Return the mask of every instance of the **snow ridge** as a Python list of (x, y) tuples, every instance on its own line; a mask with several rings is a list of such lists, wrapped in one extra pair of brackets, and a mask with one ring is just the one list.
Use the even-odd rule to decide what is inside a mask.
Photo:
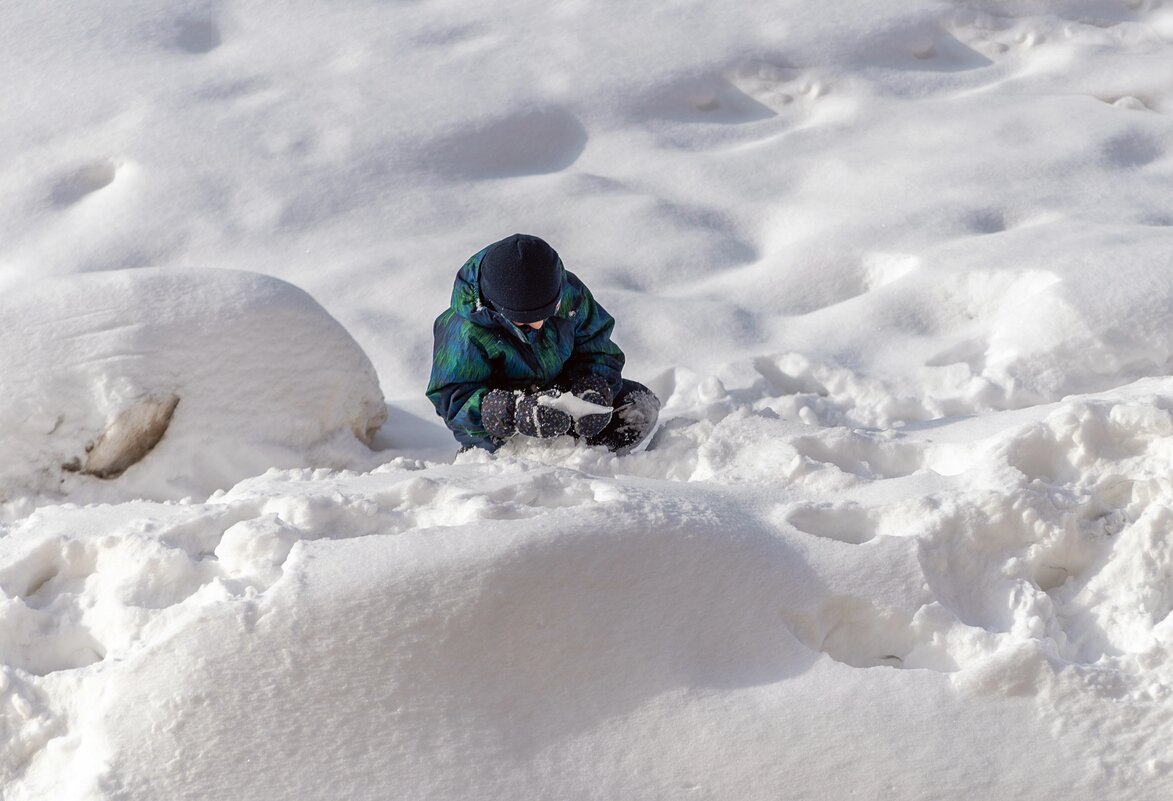
[[(111, 512), (104, 523), (86, 509), (43, 509), (4, 536), (1, 581), (6, 639), (5, 782), (20, 799), (45, 789), (60, 748), (84, 751), (100, 742), (191, 754), (185, 781), (212, 782), (216, 766), (197, 755), (209, 722), (140, 739), (130, 721), (143, 714), (123, 676), (163, 670), (191, 647), (261, 652), (288, 648), (288, 626), (301, 619), (299, 641), (331, 640), (333, 626), (348, 626), (349, 675), (382, 675), (427, 697), (453, 691), (452, 659), (491, 658), (524, 670), (476, 715), (480, 725), (508, 725), (503, 703), (565, 705), (571, 685), (585, 699), (644, 697), (647, 683), (725, 686), (734, 703), (746, 703), (799, 667), (822, 674), (878, 667), (939, 673), (951, 687), (1013, 715), (1014, 698), (1036, 699), (1034, 727), (1072, 737), (1113, 705), (1129, 706), (1129, 729), (1096, 757), (1113, 766), (1112, 787), (1169, 775), (1161, 746), (1173, 720), (1160, 702), (1173, 684), (1168, 624), (1173, 595), (1163, 589), (1171, 558), (1161, 536), (1173, 496), (1164, 468), (1173, 444), (1173, 383), (1151, 380), (1111, 393), (981, 422), (993, 432), (976, 439), (964, 430), (972, 421), (892, 435), (808, 426), (749, 408), (665, 428), (651, 449), (622, 458), (559, 441), (543, 447), (508, 446), (495, 457), (471, 451), (449, 466), (401, 457), (367, 473), (273, 470), (198, 505), (135, 504), (133, 520)], [(164, 697), (213, 686), (232, 663), (211, 655)], [(524, 735), (559, 740), (580, 727), (572, 707)], [(141, 790), (114, 753), (93, 786)], [(342, 706), (368, 691), (333, 676), (326, 693)], [(418, 626), (443, 647), (419, 651)], [(663, 715), (700, 714), (689, 704), (669, 704)], [(443, 587), (473, 582), (449, 600)], [(316, 780), (285, 763), (309, 789)], [(233, 673), (237, 693), (254, 680)], [(466, 779), (487, 781), (473, 765)], [(438, 582), (420, 597), (420, 581)], [(339, 587), (337, 570), (353, 574)], [(101, 710), (127, 712), (109, 720)]]

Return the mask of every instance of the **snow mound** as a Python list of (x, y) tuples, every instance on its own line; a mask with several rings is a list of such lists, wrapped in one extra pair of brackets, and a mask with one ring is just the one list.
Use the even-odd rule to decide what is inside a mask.
[(75, 500), (138, 498), (168, 499), (207, 494), (274, 466), (344, 465), (387, 419), (376, 373), (364, 352), (336, 320), (303, 291), (275, 278), (243, 272), (203, 269), (117, 271), (54, 279), (10, 288), (0, 302), (5, 325), (0, 338), (0, 501), (13, 502), (42, 493), (59, 493)]
[[(1172, 685), (1168, 543), (1173, 381), (1151, 378), (1112, 392), (898, 435), (812, 427), (744, 407), (670, 428), (656, 447), (625, 458), (563, 444), (463, 454), (451, 465), (400, 457), (372, 471), (271, 470), (197, 504), (140, 503), (96, 508), (43, 507), (0, 538), (0, 685), (12, 700), (0, 710), (0, 777), (13, 799), (177, 797), (196, 786), (209, 797), (412, 797), (446, 799), (471, 786), (484, 798), (595, 797), (603, 764), (605, 797), (660, 798), (664, 787), (706, 786), (714, 798), (776, 798), (779, 785), (802, 797), (821, 797), (825, 775), (792, 770), (795, 763), (815, 763), (833, 743), (844, 759), (867, 765), (886, 757), (915, 779), (894, 786), (887, 798), (927, 798), (935, 786), (1029, 786), (1056, 797), (1061, 766), (1080, 765), (1072, 781), (1088, 782), (1100, 764), (1115, 766), (1101, 798), (1152, 781), (1151, 799), (1167, 794), (1170, 773), (1163, 759), (1173, 717), (1161, 702)], [(957, 714), (941, 712), (959, 698), (971, 701), (964, 719), (1006, 730), (974, 754), (956, 749)], [(883, 780), (865, 771), (844, 785), (869, 787)], [(851, 710), (848, 734), (835, 720), (836, 702)], [(1113, 729), (1110, 742), (1093, 736), (1105, 719)], [(776, 452), (744, 445), (768, 438)], [(762, 481), (777, 466), (788, 481)], [(60, 764), (77, 766), (63, 784)]]

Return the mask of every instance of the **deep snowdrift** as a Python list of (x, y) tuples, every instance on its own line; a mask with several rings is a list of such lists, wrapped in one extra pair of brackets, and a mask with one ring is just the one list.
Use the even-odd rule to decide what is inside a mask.
[(400, 458), (367, 474), (272, 470), (200, 505), (41, 510), (0, 540), (6, 672), (6, 777), (16, 798), (71, 797), (517, 797), (541, 790), (556, 797), (661, 797), (696, 791), (720, 798), (834, 797), (866, 791), (901, 798), (1020, 795), (1159, 798), (1168, 787), (1173, 589), (1169, 585), (1173, 384), (1165, 379), (1037, 410), (968, 421), (898, 436), (811, 427), (748, 410), (664, 432), (656, 448), (623, 459), (558, 444), (490, 456), (473, 452), (446, 466)]

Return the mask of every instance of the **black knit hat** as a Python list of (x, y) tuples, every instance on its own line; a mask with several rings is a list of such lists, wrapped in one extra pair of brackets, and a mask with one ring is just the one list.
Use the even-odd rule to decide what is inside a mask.
[(515, 234), (487, 247), (480, 263), (480, 276), (479, 280), (481, 295), (491, 306), (514, 322), (531, 323), (543, 320), (551, 316), (557, 308), (562, 290), (562, 271), (558, 255), (544, 240), (531, 235)]

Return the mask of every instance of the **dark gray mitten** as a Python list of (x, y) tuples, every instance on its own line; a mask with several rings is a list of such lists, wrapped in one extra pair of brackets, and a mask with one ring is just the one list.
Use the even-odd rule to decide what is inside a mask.
[(512, 437), (517, 431), (515, 420), (515, 408), (517, 404), (518, 393), (500, 389), (495, 389), (486, 394), (482, 400), (481, 407), (481, 416), (484, 429), (492, 437), (503, 440)]
[[(611, 406), (613, 402), (613, 394), (607, 383), (602, 377), (595, 374), (590, 374), (575, 380), (571, 387), (572, 394), (588, 402), (600, 405)], [(602, 414), (589, 415), (578, 418), (575, 422), (575, 431), (580, 437), (589, 438), (598, 435), (610, 422), (612, 415), (610, 411)]]
[(560, 394), (557, 390), (548, 390), (532, 395), (526, 395), (516, 403), (515, 419), (518, 432), (527, 436), (542, 438), (553, 438), (567, 433), (570, 429), (573, 421), (569, 415), (558, 409), (543, 405), (538, 400), (543, 397), (557, 398)]

